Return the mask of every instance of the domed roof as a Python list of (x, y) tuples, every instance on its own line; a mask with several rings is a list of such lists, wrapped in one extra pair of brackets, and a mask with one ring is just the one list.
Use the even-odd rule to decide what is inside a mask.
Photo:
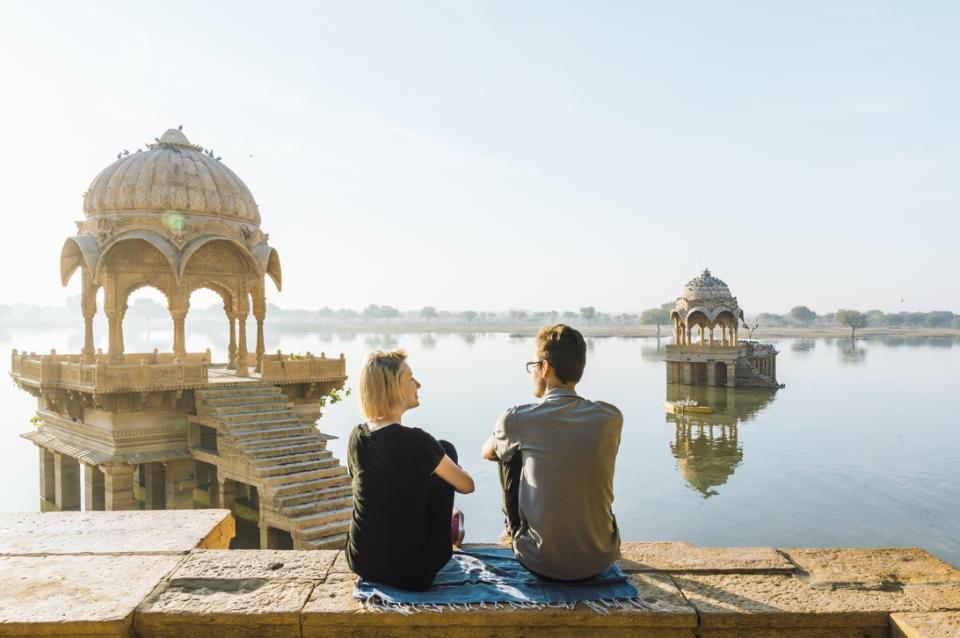
[(697, 277), (687, 282), (681, 294), (681, 298), (691, 301), (702, 301), (729, 300), (733, 299), (732, 295), (726, 283), (719, 279), (711, 275), (709, 269), (704, 269), (702, 273)]
[(103, 213), (146, 212), (176, 212), (215, 216), (259, 225), (261, 221), (257, 205), (250, 191), (240, 178), (209, 151), (191, 143), (180, 129), (169, 129), (153, 144), (148, 145), (148, 150), (125, 154), (101, 171), (84, 195), (84, 211), (89, 216)]

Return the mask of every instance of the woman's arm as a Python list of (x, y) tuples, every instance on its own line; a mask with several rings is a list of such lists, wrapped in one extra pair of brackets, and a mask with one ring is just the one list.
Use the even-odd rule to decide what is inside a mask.
[(458, 492), (464, 494), (468, 494), (473, 492), (475, 488), (473, 479), (458, 465), (447, 455), (444, 456), (434, 471), (434, 473), (448, 483)]

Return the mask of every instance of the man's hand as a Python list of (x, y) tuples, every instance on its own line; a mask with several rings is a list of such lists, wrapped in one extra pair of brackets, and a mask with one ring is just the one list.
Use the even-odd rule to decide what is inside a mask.
[(492, 436), (484, 443), (481, 454), (483, 459), (491, 461), (499, 461), (499, 457), (497, 455), (495, 451), (495, 446), (494, 439)]

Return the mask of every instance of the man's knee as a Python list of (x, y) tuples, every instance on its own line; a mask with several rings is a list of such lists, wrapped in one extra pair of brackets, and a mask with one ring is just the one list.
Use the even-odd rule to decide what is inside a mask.
[(448, 441), (444, 440), (438, 440), (438, 442), (444, 450), (447, 456), (449, 456), (454, 462), (458, 462), (458, 455), (456, 449), (454, 445)]

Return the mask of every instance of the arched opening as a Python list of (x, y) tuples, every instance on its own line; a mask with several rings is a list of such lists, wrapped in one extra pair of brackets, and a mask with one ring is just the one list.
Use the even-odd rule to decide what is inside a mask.
[(209, 283), (196, 288), (189, 293), (189, 312), (186, 318), (186, 346), (188, 352), (201, 352), (208, 348), (211, 350), (212, 361), (222, 361), (228, 360), (228, 344), (223, 338), (225, 325), (228, 321), (227, 309), (232, 307), (232, 295), (224, 288), (213, 283)]
[(127, 310), (124, 316), (124, 342), (126, 353), (150, 353), (154, 350), (166, 351), (170, 348), (173, 337), (173, 325), (168, 308), (169, 303), (165, 294), (154, 286), (144, 285), (134, 289), (126, 299)]

